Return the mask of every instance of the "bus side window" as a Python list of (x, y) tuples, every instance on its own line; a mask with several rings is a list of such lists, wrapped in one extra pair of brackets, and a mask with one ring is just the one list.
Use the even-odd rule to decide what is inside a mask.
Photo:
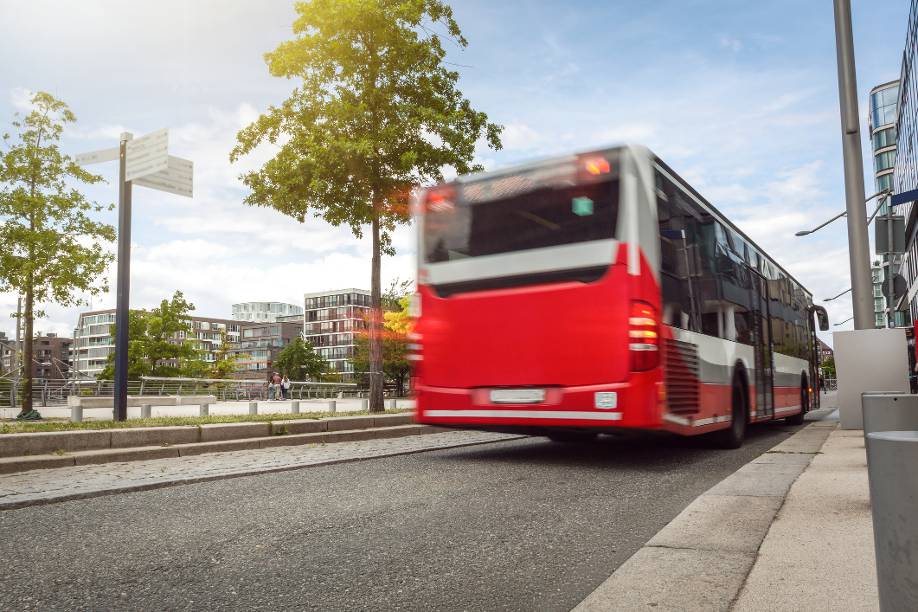
[(683, 209), (683, 201), (682, 194), (672, 182), (657, 172), (657, 207), (661, 252), (661, 273), (660, 278), (663, 307), (663, 322), (674, 327), (696, 331), (697, 323), (692, 317), (693, 263), (696, 255), (694, 245), (694, 229), (691, 220)]

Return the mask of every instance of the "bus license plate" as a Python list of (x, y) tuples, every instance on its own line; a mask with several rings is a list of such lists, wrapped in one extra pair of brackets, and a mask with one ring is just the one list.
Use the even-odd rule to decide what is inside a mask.
[(495, 389), (490, 392), (490, 399), (492, 403), (521, 404), (540, 403), (544, 401), (545, 393), (545, 389)]

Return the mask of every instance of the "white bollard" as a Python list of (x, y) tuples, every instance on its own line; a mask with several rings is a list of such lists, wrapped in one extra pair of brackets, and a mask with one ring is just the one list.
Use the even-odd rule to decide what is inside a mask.
[(258, 413), (258, 402), (249, 402), (249, 414), (252, 415), (257, 415)]
[(389, 409), (394, 411), (397, 407), (397, 400), (395, 399), (390, 399), (389, 402)]
[(199, 415), (200, 417), (204, 417), (209, 416), (209, 404), (204, 403), (199, 405)]
[(361, 410), (363, 411), (367, 411), (368, 409), (369, 404), (369, 400), (367, 399), (362, 399), (361, 402)]
[(71, 406), (71, 421), (75, 423), (82, 422), (83, 418), (83, 411), (82, 406)]
[(332, 413), (332, 414), (336, 413), (336, 400), (329, 400), (328, 403), (328, 412)]
[(299, 414), (300, 412), (300, 402), (296, 400), (295, 400), (291, 402), (291, 413), (294, 414)]
[(141, 418), (146, 419), (151, 418), (152, 414), (152, 404), (141, 404)]

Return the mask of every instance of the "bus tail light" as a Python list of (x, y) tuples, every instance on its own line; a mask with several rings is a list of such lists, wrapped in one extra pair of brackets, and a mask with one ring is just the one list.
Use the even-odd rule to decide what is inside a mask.
[(655, 368), (659, 363), (659, 328), (656, 310), (648, 303), (637, 301), (632, 303), (629, 319), (629, 350), (631, 357), (631, 371), (643, 371)]

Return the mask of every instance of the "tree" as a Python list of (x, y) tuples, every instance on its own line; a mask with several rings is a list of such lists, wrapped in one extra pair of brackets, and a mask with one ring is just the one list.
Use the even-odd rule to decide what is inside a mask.
[[(97, 294), (107, 288), (103, 273), (113, 258), (105, 244), (116, 240), (113, 226), (90, 219), (90, 214), (112, 209), (88, 201), (73, 184), (97, 184), (103, 178), (87, 172), (59, 150), (58, 143), (65, 126), (76, 121), (76, 117), (65, 103), (44, 92), (37, 92), (31, 98), (32, 110), (23, 118), (17, 113), (12, 124), (17, 133), (15, 139), (4, 132), (2, 139), (7, 148), (0, 156), (0, 245), (0, 291), (14, 291), (24, 295), (24, 314), (23, 363), (31, 365), (33, 358), (34, 318), (44, 316), (35, 303), (53, 302), (65, 306), (80, 304), (79, 293)], [(24, 367), (22, 416), (33, 411), (32, 367)]]
[(820, 366), (823, 371), (825, 378), (832, 379), (836, 378), (836, 368), (835, 363), (834, 356), (828, 356), (823, 359)]
[[(176, 291), (171, 300), (163, 299), (160, 304), (149, 311), (131, 311), (129, 318), (128, 376), (136, 378), (144, 375), (166, 377), (171, 377), (187, 375), (200, 376), (206, 373), (201, 367), (200, 353), (195, 346), (194, 340), (188, 337), (194, 333), (190, 320), (190, 313), (195, 306), (186, 300), (181, 291)], [(114, 370), (114, 353), (108, 355), (108, 363), (98, 377), (111, 380)], [(111, 335), (115, 336), (115, 325), (111, 325)]]
[[(274, 106), (238, 134), (230, 159), (234, 162), (266, 141), (280, 146), (277, 154), (259, 170), (242, 174), (243, 181), (252, 190), (245, 200), (248, 205), (271, 207), (304, 223), (309, 213), (335, 226), (346, 224), (359, 239), (368, 225), (371, 237), (371, 269), (370, 372), (381, 372), (381, 254), (394, 254), (390, 235), (398, 223), (407, 223), (410, 190), (429, 181), (442, 181), (445, 166), (463, 174), (481, 169), (473, 160), (476, 141), (482, 136), (492, 148), (500, 148), (500, 126), (488, 122), (486, 114), (475, 110), (457, 88), (459, 73), (446, 69), (440, 27), (457, 47), (468, 46), (449, 6), (439, 0), (314, 0), (295, 4), (298, 17), (293, 25), (295, 37), (265, 55), (271, 75), (296, 80), (300, 83), (280, 106)], [(371, 375), (370, 411), (383, 411), (381, 376)]]
[(218, 348), (215, 352), (215, 361), (211, 366), (209, 374), (213, 378), (228, 378), (234, 373), (239, 370), (239, 364), (240, 358), (245, 357), (241, 354), (236, 354), (232, 353), (232, 346), (227, 337), (226, 330), (221, 330), (221, 342)]
[[(384, 312), (383, 351), (383, 364), (382, 369), (385, 378), (397, 386), (399, 395), (404, 395), (407, 381), (411, 372), (411, 365), (408, 359), (408, 335), (414, 325), (409, 314), (409, 296), (404, 296), (397, 302), (400, 309)], [(355, 356), (353, 360), (355, 372), (366, 372), (369, 367), (369, 340), (367, 334), (361, 334), (357, 336)]]
[(301, 337), (297, 337), (280, 352), (274, 364), (279, 371), (294, 380), (303, 381), (310, 379), (317, 380), (325, 372), (327, 365), (325, 361), (314, 349), (311, 343), (304, 341)]

